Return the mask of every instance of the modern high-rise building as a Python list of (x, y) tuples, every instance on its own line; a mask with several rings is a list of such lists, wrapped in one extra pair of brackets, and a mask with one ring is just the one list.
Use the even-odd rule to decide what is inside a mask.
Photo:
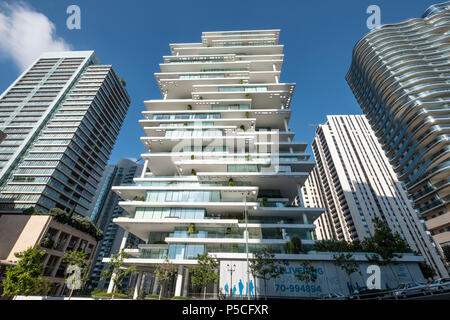
[(442, 247), (450, 244), (450, 214), (449, 210), (450, 192), (450, 148), (449, 144), (450, 120), (450, 86), (449, 47), (450, 1), (431, 6), (421, 17), (394, 24), (384, 25), (373, 30), (359, 41), (353, 51), (352, 63), (346, 79), (399, 179), (404, 183), (410, 196), (438, 245)]
[[(134, 179), (136, 185), (112, 187), (124, 201), (118, 203), (131, 216), (115, 218), (113, 222), (147, 242), (138, 249), (125, 250), (133, 256), (125, 261), (136, 266), (140, 273), (147, 271), (151, 273), (154, 265), (163, 263), (166, 257), (178, 267), (176, 279), (167, 290), (176, 295), (192, 293), (188, 269), (196, 263), (196, 255), (206, 253), (215, 255), (220, 261), (220, 290), (225, 293), (232, 290), (232, 284), (223, 282), (229, 275), (225, 265), (237, 265), (233, 286), (248, 284), (243, 272), (247, 255), (267, 248), (289, 260), (285, 244), (295, 237), (300, 238), (305, 251), (312, 249), (314, 242), (313, 223), (324, 210), (292, 205), (314, 164), (305, 152), (307, 144), (293, 141), (294, 134), (287, 126), (292, 112), (290, 106), (295, 84), (280, 83), (279, 79), (283, 60), (283, 45), (278, 44), (279, 30), (254, 30), (256, 31), (203, 32), (201, 43), (170, 44), (172, 56), (164, 56), (164, 63), (160, 64), (161, 72), (155, 75), (164, 99), (146, 101), (141, 125), (146, 135), (141, 139), (148, 151), (141, 156), (150, 172), (143, 171), (141, 177)], [(209, 293), (219, 293), (219, 283), (207, 288)], [(253, 279), (249, 286), (253, 293)]]
[(335, 115), (327, 117), (327, 123), (318, 126), (312, 146), (317, 165), (303, 187), (305, 206), (324, 206), (327, 210), (316, 222), (317, 227), (316, 232), (318, 239), (335, 239), (348, 241), (361, 240), (374, 234), (374, 228), (373, 219), (376, 217), (386, 222), (392, 231), (399, 233), (408, 243), (412, 250), (421, 254), (430, 265), (442, 276), (448, 276), (440, 255), (429, 233), (419, 218), (390, 164), (368, 122), (363, 115)]
[(29, 207), (45, 211), (54, 208), (73, 211), (75, 215), (87, 215), (97, 187), (130, 104), (130, 100), (122, 82), (110, 65), (102, 65), (93, 51), (76, 51), (47, 53), (40, 56), (0, 97), (0, 130), (8, 134), (0, 146), (0, 212), (17, 212)]
[[(112, 222), (113, 219), (124, 215), (124, 209), (117, 204), (122, 200), (116, 193), (111, 190), (112, 186), (124, 185), (133, 183), (133, 179), (140, 176), (143, 168), (143, 164), (138, 164), (135, 160), (129, 159), (120, 159), (117, 163), (108, 165), (105, 170), (99, 185), (98, 190), (89, 214), (92, 222), (102, 231), (104, 236), (98, 246), (89, 275), (90, 284), (93, 288), (106, 289), (109, 283), (109, 279), (102, 279), (102, 271), (109, 266), (101, 261), (102, 259), (118, 253), (125, 231), (125, 230)], [(139, 244), (144, 242), (132, 234), (128, 232), (125, 246), (128, 248), (137, 248), (138, 243)], [(123, 279), (122, 284), (123, 288), (127, 288), (130, 284), (131, 275), (128, 275), (126, 279)]]

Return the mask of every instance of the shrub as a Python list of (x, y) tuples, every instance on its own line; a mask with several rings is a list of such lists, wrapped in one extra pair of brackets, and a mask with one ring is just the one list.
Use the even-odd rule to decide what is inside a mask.
[(160, 297), (156, 294), (148, 294), (144, 297), (147, 299), (157, 299)]
[(182, 296), (175, 296), (171, 298), (174, 300), (188, 300), (188, 297)]

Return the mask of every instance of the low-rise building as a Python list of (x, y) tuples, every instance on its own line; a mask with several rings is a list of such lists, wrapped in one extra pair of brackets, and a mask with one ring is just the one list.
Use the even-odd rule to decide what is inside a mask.
[(86, 252), (90, 261), (97, 246), (97, 239), (93, 236), (70, 225), (59, 222), (54, 216), (47, 215), (4, 214), (0, 216), (0, 264), (5, 265), (15, 265), (18, 261), (14, 254), (22, 252), (32, 247), (38, 246), (45, 251), (45, 255), (43, 259), (43, 265), (44, 277), (55, 284), (49, 295), (61, 295), (68, 291), (64, 284), (66, 265), (63, 261), (64, 253), (68, 251), (82, 250)]

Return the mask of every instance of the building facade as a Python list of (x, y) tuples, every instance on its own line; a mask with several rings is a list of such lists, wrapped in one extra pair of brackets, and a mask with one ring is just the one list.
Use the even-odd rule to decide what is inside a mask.
[[(293, 142), (294, 134), (289, 128), (288, 124), (292, 111), (290, 106), (295, 84), (281, 83), (279, 79), (283, 60), (283, 45), (278, 44), (280, 30), (253, 30), (255, 31), (203, 32), (201, 43), (170, 44), (172, 55), (164, 57), (164, 63), (160, 64), (161, 72), (155, 74), (163, 99), (146, 101), (141, 124), (145, 134), (141, 139), (149, 153), (141, 154), (145, 169), (133, 186), (112, 187), (124, 201), (118, 203), (129, 213), (128, 217), (116, 217), (113, 221), (146, 242), (137, 249), (125, 250), (133, 256), (125, 261), (136, 266), (140, 272), (153, 273), (153, 265), (163, 263), (166, 257), (177, 266), (177, 276), (166, 294), (181, 295), (195, 294), (189, 280), (189, 268), (194, 265), (198, 254), (208, 253), (220, 260), (221, 265), (239, 265), (255, 252), (267, 248), (284, 259), (298, 259), (298, 254), (287, 253), (286, 244), (294, 237), (301, 239), (304, 250), (311, 250), (315, 242), (313, 222), (324, 210), (291, 205), (298, 195), (298, 187), (304, 183), (314, 164), (305, 152), (306, 143)], [(208, 287), (208, 294), (228, 293), (233, 288), (225, 279), (230, 273), (221, 270), (221, 282)], [(247, 278), (233, 284), (253, 288)], [(158, 283), (154, 281), (153, 290), (157, 293)]]
[(111, 66), (101, 64), (93, 51), (44, 53), (0, 96), (0, 130), (8, 135), (0, 145), (0, 211), (13, 213), (29, 207), (45, 211), (54, 208), (73, 210), (76, 215), (87, 215), (97, 187), (130, 104), (130, 99), (121, 81)]
[(449, 210), (450, 190), (449, 132), (450, 128), (450, 85), (448, 81), (450, 74), (448, 56), (450, 51), (448, 29), (450, 21), (450, 1), (440, 4), (431, 6), (421, 17), (394, 24), (385, 25), (373, 30), (357, 43), (353, 51), (352, 63), (346, 79), (369, 122), (400, 181), (404, 183), (416, 208), (440, 247), (450, 245), (450, 214)]
[[(133, 179), (140, 176), (142, 171), (143, 165), (138, 163), (134, 160), (128, 159), (120, 159), (116, 164), (107, 166), (100, 183), (94, 203), (89, 215), (93, 223), (102, 231), (104, 236), (99, 245), (94, 257), (92, 266), (89, 274), (90, 286), (102, 290), (108, 289), (109, 279), (102, 279), (102, 271), (109, 266), (102, 262), (103, 258), (111, 256), (119, 252), (120, 247), (125, 231), (125, 230), (112, 222), (113, 219), (124, 215), (124, 209), (117, 204), (123, 200), (115, 193), (111, 190), (112, 186), (124, 185), (133, 183)], [(137, 245), (144, 242), (132, 234), (128, 233), (125, 245), (128, 248), (137, 248)], [(122, 281), (123, 289), (128, 288), (131, 283), (130, 274), (127, 278)]]
[(45, 250), (45, 254), (43, 258), (43, 277), (54, 284), (52, 290), (48, 295), (62, 295), (70, 291), (64, 283), (67, 274), (66, 273), (67, 264), (63, 260), (65, 251), (85, 251), (87, 260), (91, 261), (96, 250), (97, 246), (97, 239), (85, 232), (77, 229), (67, 224), (60, 223), (53, 217), (49, 215), (2, 214), (0, 217), (0, 265), (14, 266), (18, 261), (14, 254), (25, 251), (30, 248), (37, 247), (41, 250)]
[(326, 209), (325, 213), (315, 222), (318, 227), (316, 234), (322, 239), (335, 239), (348, 241), (361, 240), (374, 234), (374, 227), (373, 220), (376, 216), (386, 222), (393, 232), (397, 232), (406, 240), (413, 251), (420, 253), (431, 266), (442, 276), (448, 275), (440, 255), (429, 233), (413, 207), (382, 149), (366, 118), (362, 115), (327, 116), (327, 123), (318, 126), (312, 147), (316, 161), (316, 166), (303, 188), (304, 197), (308, 202), (307, 206), (323, 205)]

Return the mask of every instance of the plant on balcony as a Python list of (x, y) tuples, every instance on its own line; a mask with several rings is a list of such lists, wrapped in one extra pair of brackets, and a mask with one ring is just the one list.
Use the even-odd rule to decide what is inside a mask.
[(135, 196), (133, 199), (133, 201), (144, 201), (145, 197), (143, 196)]
[(235, 184), (233, 179), (231, 177), (228, 181), (228, 185), (230, 186), (234, 186)]
[(203, 97), (201, 96), (198, 97), (200, 98), (198, 99), (203, 100)]
[(49, 249), (56, 249), (57, 245), (57, 243), (51, 239), (47, 237), (46, 237), (40, 242), (41, 247)]
[(204, 254), (199, 254), (197, 257), (197, 262), (199, 263), (190, 270), (192, 282), (194, 286), (203, 287), (203, 297), (206, 301), (206, 289), (208, 284), (215, 282), (219, 280), (219, 276), (218, 267), (219, 265), (217, 261), (211, 257), (206, 253)]
[(246, 99), (250, 99), (250, 94), (248, 93), (246, 93), (245, 96)]
[(192, 168), (191, 175), (194, 176), (196, 175), (196, 171), (193, 169)]
[(130, 256), (122, 248), (119, 253), (116, 254), (111, 257), (109, 264), (111, 267), (102, 271), (102, 279), (111, 279), (113, 282), (113, 288), (112, 292), (111, 299), (114, 299), (116, 293), (118, 288), (122, 285), (123, 280), (125, 276), (131, 273), (135, 274), (136, 270), (135, 266), (130, 266), (126, 268), (124, 266), (124, 260)]
[(184, 122), (183, 125), (186, 126), (188, 125), (188, 122)]
[(192, 105), (188, 104), (190, 105), (187, 105), (187, 110), (192, 110)]
[(241, 84), (245, 83), (244, 82), (242, 79), (238, 82)]
[(225, 234), (227, 235), (231, 235), (232, 234), (232, 230), (231, 227), (227, 227)]
[(267, 197), (262, 197), (261, 204), (262, 207), (266, 207), (268, 205), (268, 201)]
[(247, 161), (251, 161), (252, 159), (250, 154), (248, 154), (246, 158), (247, 158)]
[(189, 226), (188, 230), (188, 234), (191, 235), (195, 233), (195, 226), (192, 222)]
[(76, 229), (80, 231), (90, 235), (98, 241), (100, 241), (103, 237), (103, 232), (97, 228), (94, 224), (91, 223), (89, 217), (85, 217), (73, 216), (74, 209), (71, 209), (69, 213), (65, 211), (58, 208), (52, 208), (48, 214), (54, 218), (58, 223), (67, 224)]
[(193, 155), (191, 155), (191, 160), (194, 160), (195, 158), (195, 156)]
[(234, 253), (238, 253), (238, 244), (234, 243), (232, 245), (232, 252)]
[(248, 118), (249, 118), (249, 112), (245, 112), (245, 117)]
[(240, 125), (240, 129), (243, 131), (245, 131), (245, 126), (244, 125)]
[(153, 244), (166, 244), (168, 243), (162, 240), (158, 240), (158, 241), (153, 242)]

